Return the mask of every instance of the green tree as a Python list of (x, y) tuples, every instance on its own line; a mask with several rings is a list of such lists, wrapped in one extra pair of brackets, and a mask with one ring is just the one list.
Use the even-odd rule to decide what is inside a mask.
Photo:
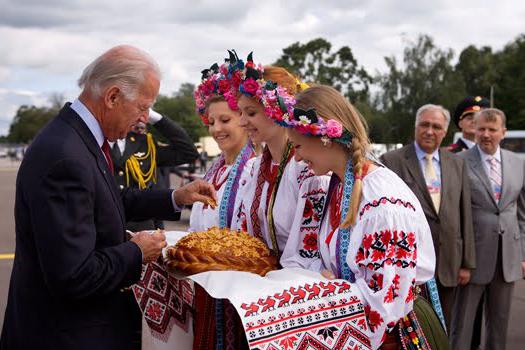
[(357, 61), (353, 55), (351, 50), (347, 45), (332, 53), (332, 44), (323, 38), (316, 38), (304, 44), (297, 42), (283, 49), (282, 55), (274, 64), (274, 65), (286, 68), (306, 82), (318, 83), (332, 86), (340, 91), (352, 101), (366, 101), (369, 93), (369, 87), (372, 82), (372, 78), (363, 67), (358, 65)]
[(408, 143), (413, 137), (415, 114), (420, 106), (430, 103), (439, 104), (450, 110), (454, 108), (458, 101), (465, 96), (465, 87), (462, 77), (456, 74), (451, 64), (453, 53), (452, 49), (444, 50), (437, 47), (431, 37), (426, 35), (420, 35), (415, 42), (410, 43), (404, 50), (403, 59), (403, 65), (399, 65), (395, 57), (384, 57), (388, 68), (388, 72), (379, 76), (378, 80), (380, 89), (378, 103), (384, 115), (384, 133), (381, 141), (391, 143)]
[(33, 139), (42, 127), (56, 115), (58, 110), (55, 108), (41, 107), (29, 106), (23, 105), (18, 109), (9, 129), (8, 139), (10, 142), (23, 143), (28, 143)]
[[(160, 95), (155, 103), (154, 108), (159, 113), (172, 119), (188, 132), (189, 135), (196, 143), (200, 137), (207, 135), (207, 130), (196, 113), (195, 108), (195, 103), (193, 97), (194, 85), (189, 83), (184, 83), (177, 92), (174, 93), (171, 97)], [(161, 138), (158, 134), (157, 135), (153, 129), (154, 136)]]
[(464, 81), (467, 94), (475, 96), (478, 95), (489, 97), (491, 88), (496, 82), (497, 76), (496, 57), (492, 51), (492, 48), (486, 46), (479, 49), (472, 45), (470, 45), (462, 51), (459, 56), (459, 60), (455, 67), (456, 72), (461, 75)]
[(525, 129), (525, 56), (525, 34), (522, 34), (515, 40), (504, 47), (502, 51), (496, 54), (496, 58), (498, 74), (497, 81), (495, 86), (494, 103), (495, 107), (502, 109), (505, 113), (507, 117), (507, 127), (510, 129)]

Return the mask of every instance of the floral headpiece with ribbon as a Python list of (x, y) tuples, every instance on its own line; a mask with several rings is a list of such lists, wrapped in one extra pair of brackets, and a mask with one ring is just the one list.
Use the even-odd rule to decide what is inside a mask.
[(206, 104), (209, 98), (216, 96), (223, 96), (230, 109), (234, 110), (238, 110), (237, 99), (237, 95), (243, 75), (244, 68), (244, 62), (238, 59), (237, 55), (234, 50), (228, 50), (229, 56), (221, 66), (216, 63), (209, 68), (202, 71), (201, 83), (194, 92), (194, 96), (196, 104), (196, 110), (205, 125), (209, 125), (209, 121), (206, 112)]
[(266, 115), (275, 122), (286, 127), (286, 121), (293, 112), (293, 108), (295, 104), (295, 98), (283, 87), (271, 80), (266, 81), (263, 77), (264, 69), (260, 63), (257, 67), (253, 62), (253, 53), (250, 53), (247, 58), (243, 76), (239, 89), (241, 93), (249, 97), (253, 97), (263, 104)]
[(307, 136), (316, 136), (321, 137), (321, 141), (326, 144), (330, 141), (335, 141), (349, 147), (351, 146), (352, 139), (352, 135), (349, 131), (345, 129), (339, 121), (331, 119), (326, 121), (317, 114), (316, 110), (312, 108), (307, 110), (304, 110), (297, 107), (293, 109), (293, 117), (286, 120), (285, 122), (285, 126), (293, 128), (300, 133)]

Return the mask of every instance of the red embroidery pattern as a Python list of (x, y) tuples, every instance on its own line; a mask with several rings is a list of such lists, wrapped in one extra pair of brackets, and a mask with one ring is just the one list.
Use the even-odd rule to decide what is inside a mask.
[(370, 349), (370, 340), (368, 336), (368, 326), (365, 316), (365, 311), (362, 303), (351, 291), (351, 284), (345, 281), (337, 280), (325, 282), (312, 283), (290, 288), (250, 303), (243, 303), (239, 309), (250, 348), (263, 350), (306, 349)]
[(356, 255), (355, 262), (361, 267), (367, 268), (375, 271), (381, 268), (385, 265), (394, 265), (403, 268), (415, 268), (416, 264), (417, 252), (415, 238), (415, 234), (411, 232), (385, 230), (371, 234), (364, 234), (361, 246)]
[(304, 181), (316, 175), (314, 173), (308, 166), (305, 166), (299, 173), (298, 178), (297, 176), (297, 181), (300, 186), (304, 183)]
[(400, 199), (392, 198), (382, 197), (378, 200), (375, 200), (364, 205), (359, 214), (360, 218), (364, 215), (365, 212), (370, 210), (372, 208), (376, 208), (380, 206), (380, 205), (384, 205), (388, 203), (394, 205), (398, 205), (412, 210), (415, 211), (415, 207), (409, 202), (404, 201)]
[(383, 287), (383, 274), (375, 273), (371, 276), (371, 278), (368, 285), (370, 289), (376, 292), (382, 289)]
[(397, 298), (399, 296), (400, 282), (400, 275), (396, 274), (393, 280), (393, 282), (386, 294), (384, 300), (385, 303), (392, 303), (396, 297)]
[(384, 321), (380, 314), (376, 311), (371, 309), (370, 305), (365, 305), (364, 309), (367, 316), (368, 324), (372, 332), (376, 332), (375, 331)]
[(157, 338), (167, 342), (173, 325), (176, 324), (187, 332), (190, 321), (190, 315), (193, 305), (193, 293), (191, 285), (188, 281), (176, 279), (168, 274), (166, 270), (156, 263), (150, 263), (148, 264), (143, 264), (141, 278), (137, 284), (133, 286), (133, 291), (136, 299), (153, 334)]
[(303, 234), (303, 240), (302, 238), (303, 245), (302, 249), (299, 249), (299, 255), (304, 258), (319, 258), (320, 256), (318, 242), (318, 235), (321, 218), (324, 208), (326, 196), (326, 191), (321, 188), (309, 191), (302, 196), (305, 200), (305, 204), (303, 212), (303, 218), (300, 229), (301, 234)]
[(319, 284), (313, 283), (310, 287), (310, 284), (305, 284), (304, 286), (294, 287), (285, 290), (281, 293), (277, 293), (264, 299), (260, 298), (257, 302), (253, 302), (249, 304), (245, 303), (241, 304), (241, 308), (246, 311), (244, 317), (255, 315), (269, 311), (273, 311), (277, 308), (287, 307), (296, 304), (301, 304), (308, 300), (311, 300), (333, 296), (336, 294), (348, 293), (351, 289), (350, 283), (343, 281), (326, 282), (320, 282)]

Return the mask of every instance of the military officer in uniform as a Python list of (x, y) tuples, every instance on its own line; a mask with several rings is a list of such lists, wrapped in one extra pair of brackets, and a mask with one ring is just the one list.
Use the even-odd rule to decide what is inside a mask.
[[(146, 125), (142, 123), (137, 123), (132, 131), (128, 133), (126, 138), (118, 140), (111, 145), (111, 154), (114, 165), (114, 174), (117, 185), (121, 190), (127, 187), (145, 189), (156, 187), (158, 167), (179, 165), (193, 162), (199, 155), (190, 137), (178, 124), (154, 111), (150, 110), (148, 122), (163, 136), (167, 139), (167, 143), (155, 141), (151, 133), (146, 132)], [(162, 222), (147, 220), (143, 221), (127, 222), (127, 229), (134, 232), (159, 228), (163, 228)]]
[(482, 109), (491, 107), (488, 99), (480, 96), (468, 96), (459, 103), (456, 108), (454, 114), (454, 121), (456, 125), (462, 132), (462, 136), (458, 139), (456, 143), (449, 145), (447, 148), (450, 152), (457, 153), (470, 149), (475, 145), (474, 113)]

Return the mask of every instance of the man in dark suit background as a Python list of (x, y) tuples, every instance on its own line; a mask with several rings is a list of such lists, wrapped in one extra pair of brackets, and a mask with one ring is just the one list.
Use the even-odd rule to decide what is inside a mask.
[(28, 150), (18, 172), (15, 203), (16, 245), (15, 257), (0, 344), (0, 349), (140, 349), (140, 334), (141, 316), (131, 291), (127, 288), (140, 278), (142, 263), (156, 260), (166, 244), (163, 233), (148, 234), (142, 231), (126, 241), (125, 222), (129, 219), (144, 219), (151, 217), (174, 220), (178, 218), (177, 207), (199, 200), (204, 202), (215, 195), (213, 188), (205, 182), (195, 182), (175, 191), (167, 190), (119, 191), (112, 176), (112, 165), (108, 142), (124, 137), (135, 122), (147, 120), (148, 112), (158, 93), (160, 81), (159, 67), (149, 55), (138, 49), (128, 46), (119, 46), (109, 50), (86, 67), (79, 81), (83, 90), (78, 99), (64, 107), (59, 113), (37, 136)]
[(386, 153), (381, 158), (382, 162), (389, 168), (398, 174), (409, 186), (420, 201), (431, 230), (437, 260), (436, 277), (440, 298), (448, 328), (450, 324), (455, 300), (456, 286), (468, 283), (471, 274), (471, 270), (475, 268), (475, 259), (469, 185), (466, 165), (462, 159), (445, 150), (439, 148), (447, 130), (450, 120), (450, 113), (441, 106), (429, 104), (421, 107), (416, 113), (415, 132), (415, 142), (397, 150)]
[(506, 130), (505, 114), (498, 109), (488, 108), (476, 113), (475, 122), (477, 146), (459, 155), (466, 160), (468, 167), (469, 180), (472, 193), (471, 203), (475, 236), (476, 268), (469, 283), (458, 290), (458, 308), (452, 323), (451, 338), (454, 349), (470, 349), (472, 336), (475, 329), (474, 320), (478, 304), (482, 304), (485, 317), (485, 343), (482, 349), (505, 349), (511, 302), (515, 282), (525, 277), (525, 165), (522, 159), (514, 153), (500, 148), (500, 142), (504, 138)]
[[(194, 162), (199, 156), (196, 148), (186, 131), (169, 118), (165, 117), (150, 109), (148, 123), (166, 139), (167, 143), (156, 141), (154, 136), (148, 132), (145, 123), (137, 122), (125, 138), (110, 143), (112, 160), (114, 164), (114, 176), (120, 190), (127, 188), (145, 189), (150, 188), (169, 188), (164, 177), (160, 176), (159, 168), (175, 166)], [(150, 230), (158, 228), (164, 228), (163, 221), (149, 220), (127, 222), (127, 229), (133, 231)]]

